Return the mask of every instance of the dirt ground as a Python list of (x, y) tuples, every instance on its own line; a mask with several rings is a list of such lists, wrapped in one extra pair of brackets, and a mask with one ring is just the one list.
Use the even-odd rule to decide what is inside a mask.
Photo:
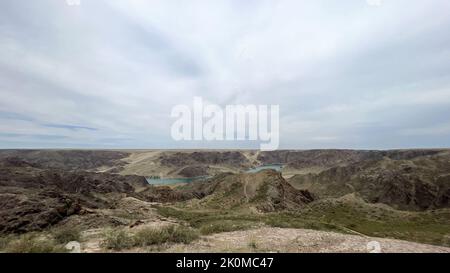
[[(320, 231), (301, 229), (292, 229), (264, 227), (250, 230), (221, 233), (207, 236), (204, 236), (188, 245), (182, 244), (177, 244), (146, 248), (136, 248), (123, 251), (126, 252), (164, 252), (187, 253), (218, 252), (261, 252), (268, 253), (272, 252), (291, 253), (407, 253), (450, 253), (450, 248), (416, 243), (392, 239), (377, 238)], [(105, 250), (100, 247), (99, 230), (92, 230), (86, 235), (91, 238), (82, 244), (82, 252), (104, 252)]]
[(427, 252), (450, 253), (450, 248), (421, 244), (398, 240), (377, 238), (320, 231), (301, 229), (273, 228), (265, 227), (252, 230), (223, 233), (207, 236), (189, 245), (175, 245), (165, 250), (168, 252), (283, 252), (298, 253), (311, 252), (315, 253), (332, 252), (344, 253), (347, 252), (358, 253), (377, 252), (388, 253), (392, 252), (397, 253), (418, 253)]

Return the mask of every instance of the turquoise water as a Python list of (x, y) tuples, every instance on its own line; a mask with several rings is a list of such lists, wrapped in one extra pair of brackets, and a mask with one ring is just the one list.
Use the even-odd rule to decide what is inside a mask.
[(262, 170), (272, 169), (273, 170), (280, 172), (282, 170), (283, 166), (282, 164), (274, 164), (270, 165), (267, 165), (259, 166), (255, 168), (250, 169), (247, 171), (245, 172), (250, 173), (256, 173)]
[[(208, 176), (202, 176), (202, 177), (180, 178), (146, 178), (146, 179), (149, 184), (158, 185), (166, 185), (182, 183), (190, 183), (196, 181), (205, 180), (209, 178)], [(280, 164), (273, 164), (271, 165), (266, 165), (260, 166), (247, 170), (246, 173), (256, 173), (262, 170), (271, 169), (280, 172), (284, 166)]]

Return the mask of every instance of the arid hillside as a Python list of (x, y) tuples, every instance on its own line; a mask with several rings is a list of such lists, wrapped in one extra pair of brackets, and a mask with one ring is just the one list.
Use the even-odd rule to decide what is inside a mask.
[(299, 209), (314, 200), (311, 194), (306, 190), (298, 190), (291, 186), (278, 172), (271, 170), (266, 170), (256, 173), (251, 173), (235, 174), (227, 173), (215, 176), (210, 181), (202, 182), (195, 182), (176, 189), (186, 192), (193, 192), (197, 196), (201, 197), (196, 205), (196, 207), (222, 209), (240, 209), (244, 208), (262, 212), (267, 212)]
[[(387, 238), (385, 251), (402, 252), (416, 248), (425, 251), (445, 252), (450, 244), (450, 152), (446, 150), (353, 151), (347, 150), (276, 151), (272, 152), (242, 151), (107, 151), (32, 150), (2, 150), (0, 154), (0, 252), (43, 252), (64, 251), (64, 244), (70, 241), (80, 241), (85, 252), (130, 251), (142, 252), (153, 251), (221, 251), (354, 252), (366, 251), (363, 242), (375, 238)], [(148, 184), (146, 177), (154, 175), (165, 177), (206, 177), (200, 180), (166, 186)], [(277, 171), (270, 169), (248, 172), (252, 168), (272, 164), (282, 164), (283, 168)], [(292, 244), (293, 237), (316, 246)], [(263, 231), (272, 232), (272, 241), (260, 236)], [(412, 241), (428, 245), (415, 245), (409, 242), (389, 241), (391, 239)], [(273, 240), (280, 240), (279, 244), (274, 244)], [(228, 240), (229, 246), (221, 243)]]
[(370, 203), (383, 203), (399, 209), (410, 210), (420, 210), (442, 208), (447, 208), (450, 204), (450, 153), (441, 153), (410, 158), (402, 156), (395, 159), (387, 156), (379, 160), (368, 160), (331, 168), (317, 174), (296, 175), (288, 181), (297, 188), (310, 190), (315, 195), (321, 198), (334, 197), (339, 197), (349, 193), (357, 193)]

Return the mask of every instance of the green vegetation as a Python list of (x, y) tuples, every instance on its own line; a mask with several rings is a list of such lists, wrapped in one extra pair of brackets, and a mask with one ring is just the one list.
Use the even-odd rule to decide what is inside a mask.
[(164, 230), (168, 234), (166, 238), (167, 238), (166, 242), (180, 243), (184, 243), (187, 244), (199, 238), (198, 232), (192, 229), (180, 226), (176, 227), (172, 226), (170, 226)]
[(0, 237), (0, 252), (2, 252), (8, 245), (12, 239), (12, 237), (13, 236), (10, 235), (6, 236)]
[(200, 211), (176, 209), (172, 207), (162, 206), (158, 206), (157, 210), (160, 215), (167, 217), (171, 217), (188, 222), (191, 227), (199, 229), (202, 234), (207, 234), (230, 231), (247, 229), (261, 225), (261, 218), (259, 215), (247, 213), (239, 211), (225, 210), (218, 210)]
[(80, 241), (81, 239), (81, 234), (79, 229), (74, 227), (65, 227), (57, 229), (53, 232), (53, 236), (56, 241), (61, 244), (66, 244), (71, 241)]
[(171, 225), (163, 228), (146, 228), (139, 231), (136, 234), (132, 235), (122, 230), (109, 230), (105, 233), (102, 245), (104, 248), (118, 250), (134, 247), (143, 247), (155, 245), (161, 245), (167, 243), (181, 243), (188, 244), (200, 237), (197, 230), (181, 226), (175, 226)]
[(281, 212), (279, 213), (271, 213), (266, 215), (263, 220), (266, 225), (274, 227), (287, 228), (298, 228), (319, 230), (339, 232), (344, 233), (348, 233), (348, 230), (340, 226), (339, 223), (324, 222), (320, 219), (307, 218), (301, 217), (305, 215), (299, 213)]
[(450, 234), (450, 209), (443, 209), (434, 211), (418, 212), (408, 212), (378, 207), (364, 203), (359, 205), (340, 203), (342, 204), (327, 205), (314, 208), (302, 214), (306, 218), (319, 220), (337, 225), (369, 236), (386, 237), (431, 244), (450, 246), (447, 236)]
[(212, 221), (208, 223), (205, 223), (200, 226), (200, 232), (204, 235), (205, 235), (224, 232), (229, 232), (238, 230), (242, 230), (249, 229), (255, 226), (253, 222), (249, 221), (229, 220), (222, 220), (220, 221)]
[(193, 227), (199, 229), (202, 234), (208, 234), (247, 229), (263, 225), (285, 228), (300, 228), (330, 231), (353, 234), (363, 234), (368, 236), (385, 237), (438, 245), (450, 246), (450, 209), (445, 209), (423, 212), (406, 212), (373, 205), (362, 202), (317, 202), (302, 210), (294, 212), (276, 212), (261, 214), (250, 213), (242, 211), (218, 210), (189, 210), (163, 206), (157, 207), (158, 213), (166, 217), (172, 217), (186, 222)]
[(126, 232), (122, 230), (107, 230), (104, 234), (104, 239), (101, 246), (107, 249), (118, 250), (124, 249), (131, 248), (134, 244), (133, 238)]
[(135, 234), (134, 238), (134, 242), (135, 246), (140, 246), (159, 245), (165, 243), (181, 243), (188, 244), (193, 241), (197, 239), (199, 236), (198, 232), (195, 230), (181, 226), (170, 226), (156, 229), (154, 228), (148, 228), (141, 230)]
[(262, 214), (256, 214), (240, 212), (224, 211), (194, 211), (177, 209), (170, 207), (157, 207), (158, 213), (166, 217), (171, 217), (188, 222), (193, 228), (199, 228), (202, 234), (208, 234), (248, 229), (264, 225), (276, 227), (289, 228), (302, 228), (326, 230), (341, 231), (345, 229), (341, 229), (329, 223), (321, 223), (316, 220), (304, 219), (298, 213), (278, 212)]
[(166, 240), (167, 233), (166, 233), (161, 229), (146, 228), (139, 231), (134, 235), (134, 244), (138, 246), (142, 246), (157, 245), (163, 244)]
[(9, 237), (9, 239), (4, 246), (4, 252), (11, 253), (62, 253), (68, 251), (61, 245), (57, 244), (54, 240), (32, 233), (27, 233), (29, 234), (19, 236), (13, 239)]

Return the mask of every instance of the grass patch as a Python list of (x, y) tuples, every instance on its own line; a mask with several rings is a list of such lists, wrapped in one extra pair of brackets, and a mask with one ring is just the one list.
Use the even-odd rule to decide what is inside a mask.
[(310, 210), (301, 213), (300, 217), (313, 221), (325, 223), (341, 228), (348, 229), (370, 236), (392, 238), (438, 245), (450, 246), (447, 237), (450, 233), (450, 210), (444, 209), (435, 211), (419, 212), (408, 212), (372, 206), (374, 205), (364, 204), (358, 206), (343, 203), (341, 204), (327, 205), (318, 207), (314, 207)]
[(223, 220), (221, 221), (210, 221), (212, 222), (202, 224), (200, 228), (200, 232), (204, 235), (206, 235), (218, 233), (235, 231), (240, 230), (244, 230), (249, 229), (255, 226), (254, 222), (243, 221), (239, 220)]
[(197, 230), (181, 226), (175, 226), (171, 225), (163, 228), (148, 228), (142, 229), (135, 233), (134, 235), (130, 234), (123, 230), (109, 230), (105, 232), (102, 247), (108, 249), (117, 250), (128, 249), (134, 247), (142, 247), (160, 245), (167, 243), (182, 243), (187, 244), (199, 238), (199, 234)]
[(61, 245), (57, 244), (54, 240), (50, 239), (34, 234), (27, 234), (19, 236), (19, 237), (8, 242), (8, 243), (5, 247), (5, 252), (12, 253), (63, 253), (68, 251)]
[(137, 246), (141, 246), (143, 247), (153, 245), (158, 245), (163, 243), (167, 240), (165, 239), (166, 235), (164, 231), (161, 229), (146, 228), (139, 231), (135, 234), (134, 239), (134, 244)]
[(193, 227), (199, 229), (202, 234), (209, 234), (246, 229), (257, 226), (264, 225), (283, 228), (298, 228), (331, 231), (350, 234), (361, 233), (369, 236), (399, 239), (437, 245), (450, 246), (450, 208), (424, 212), (408, 212), (385, 208), (363, 203), (355, 203), (335, 202), (325, 203), (319, 202), (311, 204), (308, 208), (295, 212), (276, 212), (261, 214), (254, 214), (239, 210), (204, 210), (200, 211), (161, 206), (157, 207), (158, 213), (166, 217), (172, 217), (187, 222)]
[(304, 217), (298, 213), (281, 212), (279, 213), (269, 213), (262, 219), (266, 225), (273, 227), (288, 228), (307, 229), (322, 230), (329, 231), (342, 232), (346, 233), (344, 229), (335, 224), (327, 222), (321, 221), (323, 220)]
[(79, 229), (75, 227), (63, 227), (53, 231), (53, 236), (56, 241), (61, 244), (67, 244), (68, 242), (75, 241), (80, 241), (81, 239), (81, 233)]
[(149, 228), (143, 229), (137, 232), (134, 236), (134, 246), (142, 246), (159, 245), (165, 243), (181, 243), (188, 244), (193, 241), (199, 238), (199, 235), (197, 231), (190, 228), (185, 227), (181, 226), (172, 226), (174, 225), (162, 228)]
[(179, 226), (177, 227), (173, 226), (169, 226), (166, 230), (167, 234), (168, 232), (167, 242), (180, 243), (182, 243), (187, 244), (199, 238), (199, 236), (198, 232), (192, 229), (184, 227)]
[(1, 237), (0, 238), (0, 251), (4, 251), (4, 250), (12, 240), (13, 239), (12, 236), (8, 235), (5, 236)]
[(134, 246), (134, 242), (132, 237), (126, 232), (122, 230), (107, 230), (104, 234), (104, 239), (101, 244), (105, 249), (120, 250), (130, 248)]
[(208, 234), (248, 229), (258, 225), (261, 223), (261, 216), (248, 213), (241, 213), (229, 210), (198, 211), (193, 211), (171, 208), (173, 207), (163, 207), (161, 206), (156, 208), (160, 215), (167, 217), (175, 218), (189, 223), (191, 227), (199, 229), (202, 234)]

